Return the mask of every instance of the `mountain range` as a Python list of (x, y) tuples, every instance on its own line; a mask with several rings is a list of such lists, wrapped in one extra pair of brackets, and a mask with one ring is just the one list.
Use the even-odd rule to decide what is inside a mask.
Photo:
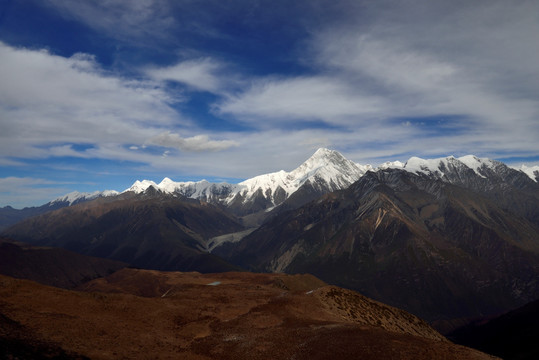
[[(362, 165), (349, 160), (337, 151), (320, 148), (306, 161), (293, 171), (287, 172), (283, 170), (253, 177), (237, 184), (222, 183), (214, 183), (203, 180), (196, 182), (176, 182), (166, 177), (159, 183), (149, 180), (136, 180), (132, 186), (121, 192), (114, 190), (95, 191), (91, 193), (74, 191), (40, 206), (21, 209), (15, 209), (9, 206), (0, 209), (0, 230), (26, 218), (64, 207), (103, 197), (116, 196), (125, 192), (143, 193), (150, 187), (162, 193), (196, 199), (219, 206), (241, 217), (258, 212), (268, 212), (279, 206), (281, 210), (298, 207), (328, 192), (345, 189), (369, 171), (377, 171), (393, 168), (401, 169), (414, 173), (421, 172), (450, 181), (455, 181), (450, 172), (446, 175), (443, 171), (447, 166), (459, 166), (463, 170), (472, 169), (481, 177), (486, 178), (493, 173), (485, 174), (481, 173), (498, 166), (513, 170), (500, 162), (478, 158), (472, 155), (457, 158), (451, 157), (428, 160), (412, 157), (405, 163), (398, 161), (384, 163), (375, 168), (370, 165)], [(539, 182), (539, 166), (530, 167), (523, 165), (518, 171), (525, 174), (535, 182)], [(266, 217), (262, 216), (254, 225), (259, 225)]]
[(451, 157), (428, 160), (412, 157), (405, 163), (396, 162), (383, 164), (377, 168), (352, 162), (336, 151), (321, 149), (292, 172), (281, 171), (252, 178), (238, 184), (199, 182), (175, 182), (166, 178), (158, 184), (148, 180), (138, 181), (121, 193), (108, 192), (77, 198), (75, 194), (48, 204), (64, 204), (62, 208), (23, 220), (4, 230), (3, 235), (12, 239), (42, 245), (57, 246), (85, 254), (119, 260), (138, 267), (165, 270), (225, 271), (239, 269), (268, 272), (311, 273), (329, 283), (356, 290), (377, 300), (402, 308), (422, 317), (443, 331), (449, 331), (475, 317), (499, 314), (539, 298), (539, 169), (534, 171), (514, 169), (500, 162), (473, 156)]
[[(330, 283), (358, 290), (372, 297), (403, 308), (443, 327), (458, 319), (501, 312), (535, 299), (539, 296), (539, 227), (537, 191), (533, 192), (528, 188), (537, 186), (532, 180), (523, 177), (524, 189), (506, 188), (507, 196), (500, 195), (499, 190), (506, 187), (508, 183), (498, 183), (491, 196), (434, 178), (429, 174), (416, 174), (396, 169), (387, 170), (368, 173), (347, 189), (329, 194), (300, 208), (278, 215), (244, 238), (241, 242), (216, 248), (213, 252), (234, 263), (255, 271), (302, 272), (311, 273)], [(467, 173), (478, 180), (483, 179), (472, 171)], [(527, 205), (515, 202), (515, 198), (524, 201)]]

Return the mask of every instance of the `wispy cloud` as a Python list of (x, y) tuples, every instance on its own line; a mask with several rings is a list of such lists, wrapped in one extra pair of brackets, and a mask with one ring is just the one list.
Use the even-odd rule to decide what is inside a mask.
[(185, 138), (176, 133), (172, 133), (167, 131), (149, 139), (148, 143), (165, 147), (174, 148), (184, 151), (192, 152), (193, 151), (197, 152), (204, 151), (215, 151), (224, 150), (233, 147), (238, 146), (239, 142), (228, 140), (212, 140), (206, 135), (198, 135), (191, 137)]
[(148, 46), (152, 40), (167, 38), (170, 34), (169, 30), (174, 26), (175, 21), (170, 10), (170, 2), (166, 0), (118, 0), (73, 2), (68, 0), (46, 0), (45, 3), (55, 9), (66, 18), (79, 21), (94, 29), (123, 41), (130, 42), (145, 41)]
[[(511, 4), (501, 1), (448, 4), (442, 1), (421, 1), (413, 6), (405, 2), (391, 1), (360, 7), (350, 7), (350, 13), (342, 22), (320, 27), (311, 33), (305, 58), (312, 71), (309, 75), (259, 78), (237, 95), (225, 99), (215, 107), (219, 114), (228, 114), (262, 128), (316, 119), (331, 124), (344, 125), (358, 138), (356, 149), (365, 148), (360, 141), (366, 131), (370, 136), (369, 145), (390, 156), (414, 150), (420, 156), (436, 151), (480, 153), (493, 157), (508, 153), (536, 155), (539, 150), (536, 139), (539, 129), (539, 104), (536, 95), (539, 91), (539, 71), (532, 59), (539, 57), (539, 43), (530, 37), (538, 31), (539, 15), (537, 3), (526, 1)], [(446, 133), (441, 126), (435, 135), (428, 131), (429, 126), (414, 126), (404, 130), (398, 118), (424, 118), (432, 130), (439, 118), (447, 115)], [(427, 141), (433, 144), (433, 148), (426, 148)]]
[(60, 57), (47, 52), (10, 47), (0, 42), (0, 55), (3, 59), (0, 74), (1, 84), (0, 88), (2, 121), (3, 123), (2, 144), (17, 147), (17, 142), (23, 139), (22, 146), (27, 146), (44, 141), (48, 143), (63, 142), (112, 141), (122, 137), (126, 138), (145, 139), (148, 127), (158, 128), (178, 121), (177, 114), (167, 105), (171, 97), (150, 83), (142, 81), (126, 80), (101, 71), (91, 57), (78, 54), (69, 58)]
[(182, 83), (196, 90), (208, 91), (216, 93), (223, 90), (225, 77), (222, 75), (223, 71), (224, 65), (210, 58), (197, 59), (187, 60), (170, 66), (155, 68), (157, 67), (150, 68), (145, 71), (147, 75), (156, 80), (161, 81), (173, 81)]
[[(90, 157), (110, 156), (114, 159), (124, 160), (130, 152), (124, 149), (125, 144), (142, 144), (167, 130), (180, 126), (187, 127), (193, 124), (170, 106), (177, 98), (152, 81), (127, 79), (102, 70), (93, 57), (85, 54), (77, 54), (69, 58), (58, 56), (43, 50), (16, 48), (0, 43), (0, 55), (2, 62), (0, 69), (0, 115), (2, 127), (0, 147), (0, 157), (5, 164), (12, 158), (45, 158), (53, 156)], [(194, 127), (185, 141), (184, 148), (200, 151), (205, 149), (215, 151), (234, 144), (226, 141), (217, 142), (197, 133)], [(74, 148), (71, 144), (90, 144), (90, 148), (80, 149)], [(110, 148), (123, 149), (123, 152), (105, 150)], [(144, 159), (151, 162), (151, 155)]]
[[(284, 122), (321, 120), (329, 123), (342, 124), (350, 123), (352, 118), (375, 116), (385, 102), (375, 94), (366, 94), (362, 96), (360, 89), (356, 89), (340, 79), (332, 77), (315, 75), (311, 76), (283, 78), (266, 78), (254, 81), (252, 85), (239, 95), (230, 97), (215, 106), (216, 111), (223, 114), (230, 114), (244, 121), (254, 123), (262, 128)], [(273, 121), (268, 124), (267, 119)]]

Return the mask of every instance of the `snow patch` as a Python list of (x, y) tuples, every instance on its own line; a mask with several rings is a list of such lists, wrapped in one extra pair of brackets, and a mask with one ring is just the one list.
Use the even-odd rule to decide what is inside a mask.
[(467, 168), (472, 170), (479, 176), (486, 179), (483, 170), (488, 169), (495, 169), (497, 162), (487, 158), (479, 158), (473, 155), (468, 155), (457, 158), (451, 156), (443, 158), (429, 159), (423, 159), (416, 157), (412, 157), (405, 163), (403, 168), (408, 171), (414, 173), (423, 173), (432, 176), (436, 176), (440, 178), (444, 176), (444, 171), (451, 171), (455, 169), (465, 169)]
[(523, 172), (533, 180), (536, 182), (537, 182), (537, 178), (539, 178), (539, 165), (533, 166), (528, 166), (524, 164), (522, 164), (520, 168), (516, 167), (514, 168), (517, 170), (519, 170)]
[(378, 170), (393, 169), (393, 168), (400, 169), (404, 168), (405, 164), (397, 160), (392, 162), (390, 161), (385, 162), (377, 167), (375, 170), (378, 171)]
[(50, 206), (56, 203), (64, 202), (68, 202), (70, 206), (74, 203), (80, 201), (92, 200), (100, 197), (104, 197), (115, 196), (119, 194), (119, 192), (114, 190), (105, 190), (105, 191), (83, 192), (74, 191), (62, 196), (55, 199), (50, 202)]

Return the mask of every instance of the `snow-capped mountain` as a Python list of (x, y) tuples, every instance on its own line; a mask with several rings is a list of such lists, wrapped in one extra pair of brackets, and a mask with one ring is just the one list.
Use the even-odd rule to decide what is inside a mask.
[(412, 173), (425, 175), (450, 183), (478, 191), (483, 191), (496, 188), (502, 190), (510, 185), (510, 186), (522, 189), (532, 186), (532, 182), (538, 182), (528, 173), (514, 169), (499, 161), (469, 155), (457, 158), (451, 156), (444, 158), (431, 159), (427, 160), (416, 157), (412, 157), (404, 164), (403, 169)]
[(385, 162), (377, 167), (375, 170), (375, 171), (388, 169), (389, 168), (403, 168), (405, 164), (397, 160), (392, 162), (390, 161)]
[(166, 177), (158, 184), (150, 180), (137, 181), (129, 188), (123, 191), (123, 193), (132, 192), (137, 194), (144, 193), (147, 189), (151, 187), (165, 194), (179, 195), (216, 204), (223, 203), (226, 198), (231, 194), (235, 194), (240, 187), (240, 184), (218, 183), (214, 183), (203, 180), (195, 182), (191, 181), (187, 182), (176, 182), (167, 177)]
[(281, 193), (287, 198), (308, 182), (318, 191), (329, 192), (346, 188), (356, 181), (364, 174), (368, 171), (373, 169), (371, 165), (361, 165), (347, 159), (337, 151), (320, 148), (310, 158), (293, 171), (289, 172), (283, 171), (262, 175), (252, 178), (240, 183), (239, 195), (246, 201), (261, 192), (266, 198), (271, 200), (273, 205), (278, 205)]
[(114, 190), (105, 190), (106, 191), (83, 192), (74, 191), (62, 196), (55, 199), (50, 202), (49, 205), (52, 206), (59, 203), (68, 203), (69, 206), (84, 201), (92, 200), (100, 197), (104, 197), (115, 196), (119, 194), (119, 192)]
[[(375, 168), (370, 165), (361, 165), (347, 159), (337, 151), (320, 148), (311, 157), (297, 168), (289, 172), (283, 170), (257, 176), (236, 184), (224, 183), (214, 183), (204, 180), (193, 182), (176, 182), (166, 177), (159, 183), (149, 180), (135, 181), (132, 186), (122, 192), (145, 193), (150, 187), (162, 193), (185, 197), (207, 202), (229, 209), (235, 214), (241, 216), (262, 211), (268, 211), (278, 206), (284, 209), (294, 208), (329, 192), (345, 189), (358, 180), (368, 171), (382, 171), (390, 169), (398, 169), (477, 190), (491, 189), (508, 183), (519, 186), (529, 186), (529, 177), (536, 183), (539, 176), (539, 166), (514, 169), (498, 161), (469, 155), (456, 158), (452, 156), (434, 159), (423, 159), (413, 156), (405, 163), (398, 161), (386, 162)], [(70, 205), (100, 197), (119, 195), (116, 191), (109, 190), (101, 192), (86, 193), (72, 192), (50, 202), (51, 206), (61, 204)]]
[[(213, 254), (254, 271), (297, 273), (312, 273), (329, 283), (340, 283), (368, 294), (376, 294), (378, 300), (391, 301), (430, 320), (474, 317), (477, 313), (496, 312), (498, 304), (510, 304), (507, 308), (536, 299), (539, 293), (539, 236), (539, 185), (523, 173), (496, 161), (466, 156), (461, 158), (450, 157), (431, 160), (412, 158), (404, 165), (390, 164), (376, 172), (369, 171), (347, 189), (323, 196), (296, 209), (278, 213), (240, 241), (211, 249)], [(478, 304), (469, 308), (468, 303)]]
[(441, 178), (447, 177), (454, 173), (471, 169), (478, 175), (481, 177), (486, 178), (486, 170), (488, 169), (493, 170), (502, 163), (485, 158), (481, 159), (472, 155), (469, 155), (458, 158), (451, 156), (445, 158), (429, 159), (423, 159), (416, 157), (412, 157), (404, 164), (402, 168), (409, 172), (418, 174), (421, 173)]
[(539, 165), (533, 166), (527, 166), (523, 164), (522, 164), (520, 168), (514, 168), (523, 172), (527, 175), (533, 180), (537, 182), (539, 182)]
[[(73, 193), (58, 199), (57, 210), (40, 208), (25, 212), (25, 216), (39, 216), (6, 229), (3, 234), (17, 240), (33, 241), (38, 244), (75, 247), (91, 255), (121, 256), (135, 266), (184, 271), (196, 270), (195, 265), (210, 269), (230, 269), (230, 264), (252, 270), (298, 273), (313, 273), (329, 283), (340, 283), (394, 302), (431, 319), (459, 319), (503, 311), (502, 306), (515, 307), (539, 295), (539, 183), (522, 170), (514, 169), (498, 161), (471, 156), (424, 159), (412, 157), (406, 163), (388, 162), (375, 169), (349, 161), (336, 151), (320, 149), (297, 168), (289, 172), (284, 170), (254, 177), (237, 184), (198, 182), (176, 182), (166, 177), (159, 183), (150, 180), (138, 181), (118, 197), (67, 207), (80, 199), (100, 195)], [(13, 208), (4, 211), (13, 218)]]
[[(361, 177), (366, 172), (374, 169), (369, 165), (361, 165), (347, 159), (337, 151), (320, 148), (310, 158), (293, 171), (287, 172), (283, 170), (276, 172), (257, 176), (236, 184), (222, 183), (212, 183), (205, 180), (197, 182), (175, 182), (168, 178), (164, 178), (159, 184), (149, 180), (137, 181), (129, 188), (123, 192), (130, 192), (141, 193), (152, 187), (164, 193), (171, 194), (176, 194), (228, 207), (250, 209), (245, 211), (239, 211), (241, 214), (263, 210), (277, 206), (282, 203), (303, 186), (309, 185), (317, 193), (324, 193), (346, 188)], [(258, 204), (254, 208), (250, 206), (254, 204)]]

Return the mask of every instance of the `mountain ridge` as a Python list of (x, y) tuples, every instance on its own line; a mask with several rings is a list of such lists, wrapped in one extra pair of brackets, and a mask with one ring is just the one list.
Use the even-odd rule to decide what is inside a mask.
[[(264, 210), (278, 206), (304, 185), (309, 182), (317, 192), (324, 193), (345, 188), (357, 180), (366, 172), (373, 169), (371, 165), (362, 165), (354, 163), (335, 150), (320, 148), (308, 159), (297, 168), (289, 172), (282, 170), (276, 172), (259, 175), (236, 184), (222, 183), (213, 183), (203, 180), (196, 182), (175, 182), (166, 177), (158, 184), (150, 180), (138, 180), (129, 188), (122, 192), (129, 192), (142, 193), (150, 187), (167, 194), (177, 194), (231, 208), (239, 208), (251, 203), (259, 203), (252, 212)], [(239, 211), (240, 216), (251, 211)]]
[[(297, 168), (289, 172), (283, 170), (271, 173), (259, 175), (236, 184), (210, 182), (206, 180), (183, 182), (176, 182), (166, 177), (159, 183), (149, 180), (136, 180), (132, 186), (121, 192), (115, 190), (95, 191), (90, 193), (75, 191), (57, 198), (41, 206), (21, 209), (14, 209), (8, 206), (0, 209), (0, 231), (26, 218), (82, 202), (104, 197), (116, 197), (127, 192), (143, 193), (149, 189), (172, 196), (181, 196), (214, 204), (244, 219), (245, 225), (250, 227), (257, 226), (267, 219), (269, 212), (277, 213), (297, 208), (329, 192), (346, 188), (370, 171), (375, 172), (391, 168), (420, 173), (454, 183), (466, 173), (472, 171), (480, 177), (475, 180), (475, 189), (481, 191), (486, 187), (495, 187), (489, 177), (494, 176), (498, 185), (510, 174), (514, 180), (522, 184), (533, 182), (537, 185), (539, 178), (539, 166), (531, 167), (512, 168), (501, 162), (469, 155), (458, 158), (450, 156), (444, 158), (428, 159), (412, 157), (405, 163), (398, 161), (386, 162), (375, 168), (370, 165), (362, 165), (347, 159), (338, 151), (321, 148)], [(455, 178), (448, 178), (444, 173), (449, 167), (461, 169)], [(523, 208), (529, 207), (526, 203), (527, 199), (516, 196), (514, 201), (520, 201)], [(505, 174), (496, 173), (496, 168), (501, 168)], [(469, 187), (474, 184), (462, 184)]]
[(140, 358), (151, 354), (152, 358), (211, 359), (267, 359), (271, 358), (294, 359), (374, 359), (387, 358), (410, 359), (494, 359), (476, 350), (452, 344), (420, 319), (406, 312), (374, 301), (354, 292), (325, 284), (311, 275), (231, 273), (213, 274), (162, 272), (125, 268), (105, 278), (94, 280), (73, 291), (49, 287), (25, 280), (19, 280), (0, 275), (0, 296), (4, 305), (0, 310), (0, 358), (39, 358), (47, 347), (65, 358), (87, 359)]
[[(82, 201), (92, 200), (99, 197), (115, 196), (130, 191), (137, 193), (145, 192), (149, 187), (153, 187), (157, 190), (166, 193), (178, 192), (187, 197), (211, 202), (212, 194), (219, 193), (227, 195), (234, 194), (241, 191), (251, 194), (266, 183), (285, 183), (283, 179), (290, 178), (302, 184), (310, 177), (305, 178), (301, 181), (297, 181), (302, 169), (311, 168), (318, 161), (318, 168), (323, 168), (325, 164), (319, 160), (327, 157), (328, 153), (348, 163), (348, 169), (360, 168), (359, 170), (351, 171), (352, 175), (348, 174), (348, 184), (341, 184), (341, 186), (333, 186), (330, 191), (341, 189), (348, 185), (368, 171), (377, 171), (392, 168), (402, 169), (412, 172), (429, 172), (434, 175), (438, 171), (439, 165), (445, 163), (450, 159), (457, 160), (461, 162), (481, 176), (486, 177), (478, 171), (478, 165), (492, 163), (503, 164), (508, 167), (522, 173), (535, 182), (539, 182), (539, 166), (531, 166), (511, 167), (499, 161), (469, 155), (458, 157), (451, 156), (429, 159), (425, 159), (413, 156), (404, 163), (400, 161), (388, 161), (381, 164), (377, 167), (356, 163), (347, 159), (338, 151), (320, 147), (312, 156), (297, 168), (288, 172), (282, 170), (275, 172), (255, 176), (236, 184), (224, 182), (211, 182), (204, 179), (197, 181), (176, 182), (168, 177), (164, 177), (159, 184), (152, 180), (137, 180), (128, 188), (122, 191), (110, 190), (87, 192), (74, 191), (58, 197), (41, 206), (47, 205), (52, 206), (62, 204), (72, 205)], [(277, 190), (270, 186), (266, 186), (273, 194)], [(288, 191), (288, 196), (300, 186), (291, 187), (293, 191)], [(20, 211), (24, 209), (13, 209), (8, 205), (1, 209), (11, 208), (16, 211)], [(34, 209), (38, 207), (27, 207), (26, 209)], [(325, 180), (330, 182), (331, 178)], [(227, 201), (232, 201), (229, 197)]]

